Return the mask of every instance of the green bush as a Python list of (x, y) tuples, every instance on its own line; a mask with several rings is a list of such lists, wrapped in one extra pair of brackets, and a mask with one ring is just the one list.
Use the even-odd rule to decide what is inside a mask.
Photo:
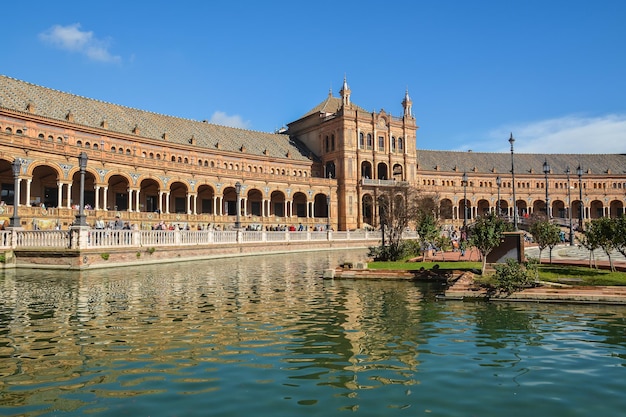
[(530, 260), (527, 262), (519, 263), (514, 259), (508, 258), (505, 264), (496, 264), (494, 267), (496, 271), (492, 283), (496, 288), (509, 294), (513, 292), (518, 291), (533, 285), (536, 280), (537, 274), (537, 264), (535, 260)]
[(108, 260), (110, 256), (110, 254), (108, 253), (103, 253), (102, 252), (101, 257), (104, 260)]
[(382, 245), (371, 247), (369, 247), (368, 256), (375, 261), (396, 261), (404, 258), (416, 256), (420, 254), (419, 242), (412, 240), (407, 240), (405, 241), (401, 241), (397, 246), (391, 245)]

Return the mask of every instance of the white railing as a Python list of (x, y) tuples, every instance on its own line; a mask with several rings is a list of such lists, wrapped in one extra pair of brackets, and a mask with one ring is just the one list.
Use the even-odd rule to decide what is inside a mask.
[(67, 231), (38, 231), (8, 230), (0, 231), (0, 249), (38, 248), (43, 249), (72, 249), (115, 247), (141, 247), (211, 245), (247, 243), (326, 241), (342, 241), (346, 240), (363, 241), (375, 241), (380, 240), (381, 235), (380, 231), (341, 231), (335, 232), (313, 231), (226, 231), (206, 230), (202, 231), (178, 230), (101, 230), (93, 229), (85, 230), (74, 229)]
[(17, 231), (16, 240), (16, 246), (22, 248), (41, 248), (58, 249), (60, 248), (64, 249), (70, 247), (70, 231), (25, 231), (21, 231)]

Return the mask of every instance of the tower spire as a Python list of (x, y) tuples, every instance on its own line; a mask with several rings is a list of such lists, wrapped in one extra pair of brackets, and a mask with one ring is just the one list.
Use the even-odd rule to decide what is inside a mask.
[(404, 109), (404, 116), (407, 117), (412, 117), (412, 101), (409, 96), (408, 87), (406, 89), (404, 98), (402, 102), (402, 105)]
[(346, 107), (350, 105), (350, 97), (351, 91), (347, 83), (347, 79), (345, 75), (344, 74), (344, 78), (342, 88), (340, 91), (340, 94), (342, 98), (342, 104), (345, 108)]

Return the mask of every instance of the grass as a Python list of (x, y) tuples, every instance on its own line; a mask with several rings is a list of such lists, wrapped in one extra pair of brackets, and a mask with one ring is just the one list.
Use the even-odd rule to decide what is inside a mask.
[[(622, 272), (611, 272), (607, 270), (578, 266), (542, 264), (538, 266), (539, 280), (553, 282), (559, 282), (573, 285), (588, 286), (602, 286), (607, 285), (622, 286), (626, 286), (626, 273)], [(425, 262), (414, 262), (399, 261), (395, 262), (368, 262), (368, 268), (373, 269), (400, 270), (413, 271), (422, 269), (431, 270), (435, 268), (442, 270), (456, 270), (467, 271), (476, 270), (480, 271), (482, 266), (481, 262), (467, 262), (461, 261), (439, 262), (435, 261)]]
[[(579, 266), (557, 265), (541, 264), (538, 269), (540, 280), (554, 282), (560, 282), (577, 285), (581, 285), (598, 286), (607, 285), (626, 286), (626, 273), (622, 272), (613, 272), (606, 270)], [(571, 281), (576, 279), (576, 283)]]

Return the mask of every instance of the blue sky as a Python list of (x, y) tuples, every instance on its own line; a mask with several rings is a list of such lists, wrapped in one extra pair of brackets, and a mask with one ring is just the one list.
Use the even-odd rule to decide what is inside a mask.
[(352, 91), (352, 101), (365, 109), (401, 115), (404, 92), (408, 88), (418, 126), (417, 147), (422, 149), (508, 152), (508, 136), (513, 132), (516, 152), (559, 153), (626, 153), (626, 1), (619, 0), (431, 1), (253, 1), (47, 1), (10, 2), (3, 7), (1, 74), (66, 92), (164, 114), (269, 132), (295, 120), (325, 99), (330, 88), (337, 97), (344, 74)]

